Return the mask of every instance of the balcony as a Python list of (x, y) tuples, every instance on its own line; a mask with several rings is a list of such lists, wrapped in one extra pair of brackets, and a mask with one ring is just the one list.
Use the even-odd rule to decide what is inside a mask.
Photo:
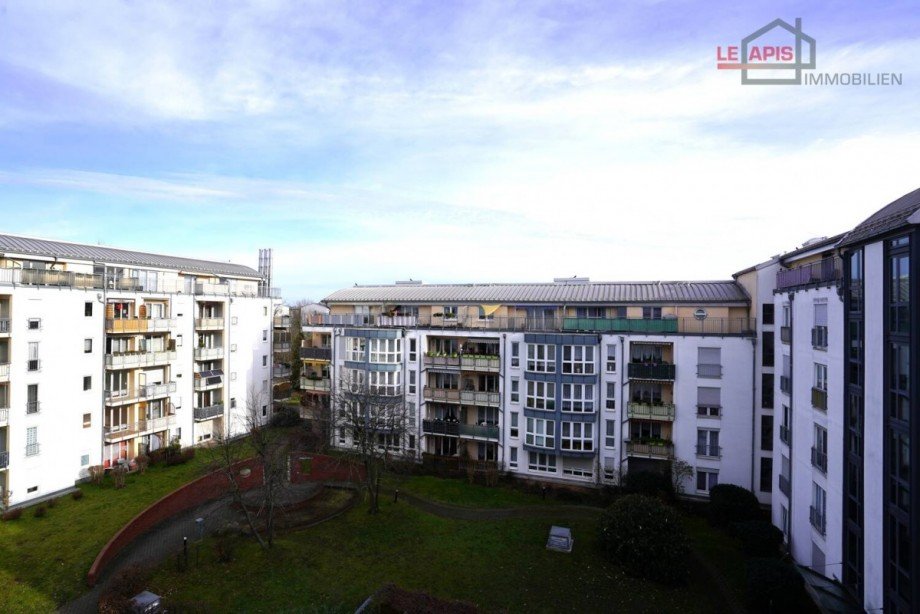
[(779, 477), (779, 487), (780, 491), (784, 493), (788, 497), (790, 496), (791, 490), (790, 478), (784, 475), (780, 474)]
[(311, 378), (307, 376), (301, 376), (300, 381), (300, 389), (310, 391), (329, 392), (331, 389), (331, 380), (327, 378)]
[(459, 355), (440, 355), (426, 354), (424, 358), (424, 364), (429, 367), (433, 367), (459, 369), (461, 362)]
[(782, 393), (790, 394), (791, 388), (791, 377), (786, 375), (780, 375), (780, 388)]
[(195, 407), (193, 411), (194, 415), (194, 419), (196, 422), (209, 420), (223, 416), (224, 410), (224, 406), (222, 402), (204, 407)]
[(427, 419), (422, 421), (423, 431), (424, 434), (440, 435), (455, 436), (459, 436), (459, 424), (456, 422), (450, 422), (442, 420), (429, 420)]
[(826, 534), (826, 520), (825, 513), (814, 506), (810, 506), (809, 515), (810, 523), (822, 536)]
[(668, 460), (673, 459), (674, 455), (673, 446), (672, 442), (665, 440), (651, 440), (647, 441), (639, 440), (630, 440), (626, 442), (626, 450), (628, 455), (634, 456)]
[(426, 401), (435, 401), (455, 403), (460, 403), (460, 390), (456, 389), (447, 389), (425, 386), (423, 390), (423, 395)]
[(194, 354), (194, 359), (199, 361), (210, 360), (215, 360), (222, 359), (224, 355), (224, 347), (200, 347), (195, 349)]
[(103, 431), (105, 441), (110, 442), (115, 442), (165, 430), (175, 426), (176, 418), (174, 414), (170, 414), (160, 417), (140, 420), (132, 424), (126, 424), (111, 426), (104, 426)]
[(292, 373), (291, 367), (284, 365), (274, 365), (272, 371), (272, 375), (273, 379), (289, 379)]
[(672, 381), (675, 379), (676, 371), (675, 365), (664, 363), (655, 364), (635, 363), (628, 363), (628, 378), (634, 379)]
[(9, 451), (0, 451), (0, 469), (7, 469), (9, 462)]
[(817, 262), (786, 270), (777, 271), (776, 286), (778, 290), (815, 284), (832, 283), (838, 282), (842, 275), (842, 260), (837, 257), (830, 257)]
[(627, 414), (630, 419), (644, 419), (668, 421), (674, 421), (676, 406), (673, 404), (652, 404), (637, 402), (631, 402), (627, 404)]
[(716, 445), (702, 444), (697, 444), (696, 449), (696, 453), (698, 456), (714, 458), (721, 458), (721, 446)]
[(780, 440), (788, 446), (791, 445), (792, 432), (790, 426), (780, 424), (779, 431)]
[(4, 426), (4, 425), (8, 424), (9, 418), (9, 407), (0, 407), (0, 426)]
[(86, 289), (102, 289), (104, 285), (103, 276), (99, 275), (75, 273), (66, 271), (60, 271), (29, 269), (8, 269), (0, 269), (0, 284), (11, 285), (28, 285), (41, 286), (70, 287)]
[(462, 390), (460, 396), (461, 403), (465, 404), (481, 406), (498, 407), (500, 404), (500, 394), (497, 392)]
[(4, 362), (0, 364), (0, 382), (8, 382), (10, 374), (10, 362)]
[(462, 355), (460, 361), (460, 366), (462, 370), (489, 372), (498, 372), (500, 369), (500, 358), (497, 356), (473, 355)]
[(166, 318), (117, 318), (115, 319), (106, 319), (106, 332), (115, 334), (122, 333), (166, 332), (175, 326), (175, 320)]
[(223, 330), (224, 326), (224, 318), (220, 317), (204, 317), (195, 319), (195, 330)]
[(276, 341), (273, 345), (273, 351), (279, 353), (289, 353), (291, 350), (291, 343), (288, 341)]
[(285, 315), (281, 316), (274, 316), (273, 321), (273, 328), (290, 328), (291, 318), (289, 315)]
[(218, 369), (219, 370), (202, 371), (194, 374), (194, 391), (200, 391), (213, 390), (223, 385), (223, 371)]
[(226, 296), (230, 294), (230, 288), (229, 284), (200, 282), (201, 283), (195, 283), (194, 288), (194, 293), (197, 295), (209, 295)]
[(700, 378), (707, 378), (718, 379), (722, 377), (722, 364), (698, 364), (697, 375)]
[(177, 355), (175, 351), (159, 351), (157, 352), (130, 352), (110, 354), (106, 354), (105, 359), (106, 368), (113, 369), (122, 369), (164, 365), (177, 359)]
[(789, 344), (791, 341), (791, 326), (780, 326), (780, 336), (782, 344)]
[(177, 385), (175, 381), (171, 382), (149, 384), (138, 387), (139, 397), (143, 399), (152, 399), (162, 397), (176, 392), (177, 388)]
[(459, 426), (459, 435), (463, 437), (481, 439), (493, 439), (497, 440), (499, 437), (499, 427), (496, 425), (483, 425), (461, 424)]
[(27, 401), (26, 406), (26, 414), (36, 414), (40, 412), (41, 406), (40, 401), (35, 400), (33, 401)]
[(6, 317), (0, 319), (0, 334), (10, 334), (10, 318)]
[(827, 409), (827, 391), (816, 387), (812, 387), (811, 392), (811, 401), (814, 408), (826, 411)]
[(811, 330), (812, 345), (814, 349), (826, 349), (828, 345), (828, 330), (827, 326), (815, 326)]
[(811, 451), (811, 464), (825, 474), (827, 473), (827, 453), (816, 448), (812, 446)]
[(332, 350), (328, 347), (301, 347), (299, 351), (299, 357), (302, 359), (322, 361), (331, 361), (331, 356)]

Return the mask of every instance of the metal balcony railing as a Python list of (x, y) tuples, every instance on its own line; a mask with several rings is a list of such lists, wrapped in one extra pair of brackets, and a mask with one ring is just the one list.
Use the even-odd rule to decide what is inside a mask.
[(273, 316), (273, 327), (278, 328), (289, 328), (290, 326), (291, 318), (288, 314), (284, 316)]
[(106, 354), (105, 359), (107, 368), (118, 369), (161, 365), (176, 360), (177, 356), (176, 351), (157, 351), (155, 352), (131, 352), (110, 354)]
[(465, 437), (489, 439), (499, 439), (499, 427), (496, 425), (483, 425), (463, 424), (462, 422), (459, 426), (459, 434), (461, 437)]
[(776, 286), (778, 290), (813, 284), (834, 282), (840, 280), (842, 275), (842, 260), (836, 256), (791, 269), (777, 271)]
[(626, 441), (627, 455), (640, 456), (652, 458), (670, 459), (674, 457), (673, 442), (654, 442), (644, 443), (640, 441), (632, 441)]
[(225, 321), (223, 317), (202, 317), (195, 319), (195, 328), (198, 330), (223, 330)]
[(828, 330), (827, 326), (816, 326), (811, 329), (812, 346), (817, 349), (826, 349), (828, 345)]
[(442, 420), (432, 420), (426, 419), (422, 421), (423, 433), (430, 434), (453, 436), (459, 436), (459, 424), (456, 422), (450, 422)]
[(500, 394), (497, 392), (482, 391), (462, 390), (460, 396), (460, 401), (465, 404), (484, 406), (498, 407), (500, 403)]
[(784, 493), (787, 497), (790, 496), (791, 489), (790, 482), (790, 478), (784, 475), (780, 474), (779, 477), (779, 487), (780, 491)]
[(653, 404), (637, 402), (631, 402), (627, 404), (627, 414), (630, 419), (641, 419), (662, 420), (671, 421), (675, 419), (675, 412), (676, 406), (670, 403), (666, 404)]
[(171, 382), (150, 384), (138, 387), (138, 395), (140, 398), (149, 399), (160, 397), (176, 392), (177, 388), (176, 382), (172, 381)]
[(174, 426), (176, 421), (176, 417), (173, 413), (162, 416), (153, 418), (146, 418), (133, 423), (127, 423), (115, 425), (108, 425), (103, 427), (103, 433), (106, 441), (111, 442), (132, 438), (168, 429)]
[(0, 334), (6, 334), (10, 332), (10, 318), (0, 318)]
[(164, 332), (168, 331), (175, 326), (176, 321), (168, 318), (117, 318), (113, 319), (106, 319), (106, 333), (121, 333)]
[(722, 364), (702, 364), (702, 363), (698, 365), (698, 370), (697, 374), (699, 378), (711, 378), (716, 379), (722, 377)]
[(328, 378), (310, 378), (306, 376), (301, 376), (300, 381), (300, 389), (310, 391), (331, 391), (331, 380)]
[(812, 406), (817, 409), (823, 410), (827, 411), (827, 390), (821, 389), (814, 386), (811, 390), (811, 396)]
[(431, 401), (439, 401), (456, 403), (460, 402), (460, 389), (447, 389), (425, 386), (423, 390), (423, 395), (426, 400)]
[(442, 367), (459, 368), (460, 366), (461, 360), (459, 355), (446, 356), (438, 355), (425, 355), (424, 362), (426, 366)]
[(787, 445), (791, 445), (792, 432), (790, 426), (780, 424), (779, 431), (780, 440)]
[(290, 378), (292, 371), (291, 367), (286, 366), (282, 365), (275, 365), (272, 372), (274, 380), (275, 379)]
[(634, 363), (628, 363), (628, 377), (632, 379), (644, 379), (674, 381), (676, 374), (676, 366), (672, 364), (662, 363), (656, 364)]
[(477, 356), (461, 355), (460, 363), (461, 369), (473, 371), (498, 372), (500, 369), (500, 358), (497, 356)]
[(789, 344), (791, 340), (791, 326), (780, 326), (780, 333), (781, 343)]
[(201, 421), (208, 420), (223, 416), (224, 410), (224, 403), (218, 403), (208, 406), (194, 408), (193, 412), (195, 421)]
[(223, 358), (224, 354), (224, 347), (200, 347), (195, 349), (194, 354), (194, 360), (214, 360)]
[(704, 444), (697, 444), (696, 449), (696, 454), (700, 456), (710, 457), (714, 457), (716, 458), (721, 457), (721, 446), (716, 445)]
[(299, 354), (300, 358), (306, 359), (330, 361), (332, 350), (328, 347), (300, 347)]
[(827, 453), (812, 446), (811, 451), (811, 459), (812, 465), (820, 470), (821, 472), (826, 474), (827, 470)]
[(0, 451), (0, 469), (4, 469), (8, 467), (9, 461), (9, 451)]
[(826, 517), (824, 511), (819, 509), (814, 506), (810, 506), (809, 511), (809, 518), (812, 525), (821, 535), (825, 535), (826, 531)]
[(780, 388), (783, 393), (789, 394), (791, 390), (791, 377), (786, 375), (780, 375)]

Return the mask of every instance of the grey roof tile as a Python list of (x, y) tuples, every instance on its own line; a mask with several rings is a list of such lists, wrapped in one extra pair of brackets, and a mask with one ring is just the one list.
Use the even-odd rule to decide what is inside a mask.
[(918, 189), (904, 195), (881, 209), (857, 226), (844, 237), (838, 247), (844, 247), (866, 242), (874, 238), (907, 225), (909, 217), (920, 208), (920, 187)]

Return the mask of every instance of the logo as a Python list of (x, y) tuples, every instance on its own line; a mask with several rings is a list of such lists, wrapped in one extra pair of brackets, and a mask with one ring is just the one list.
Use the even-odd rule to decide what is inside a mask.
[(741, 70), (741, 84), (802, 85), (802, 70), (816, 68), (816, 40), (803, 32), (801, 18), (796, 18), (794, 27), (782, 19), (776, 19), (742, 39), (740, 46), (717, 46), (717, 70)]

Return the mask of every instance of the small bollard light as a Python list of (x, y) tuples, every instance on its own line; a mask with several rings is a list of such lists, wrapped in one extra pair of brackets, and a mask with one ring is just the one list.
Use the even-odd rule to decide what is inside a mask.
[(394, 502), (398, 502), (399, 495), (399, 491), (400, 490), (396, 489), (394, 495)]
[(544, 486), (542, 486), (541, 489), (542, 499), (545, 500), (546, 498), (547, 488)]

